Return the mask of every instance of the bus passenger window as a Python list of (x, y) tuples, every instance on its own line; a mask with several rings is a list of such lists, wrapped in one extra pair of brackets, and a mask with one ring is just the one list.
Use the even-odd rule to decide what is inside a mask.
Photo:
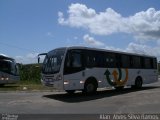
[(150, 58), (145, 58), (145, 68), (150, 69), (151, 69), (151, 63)]
[(153, 68), (156, 69), (157, 69), (157, 59), (155, 58), (153, 58)]
[(71, 59), (71, 63), (72, 67), (77, 67), (75, 68), (79, 67), (82, 67), (81, 59), (81, 55), (80, 54), (75, 52), (76, 53), (72, 53)]
[(82, 63), (82, 55), (80, 51), (69, 51), (66, 58), (65, 63), (64, 70), (64, 74), (70, 74), (78, 72), (82, 70), (83, 68), (84, 70)]

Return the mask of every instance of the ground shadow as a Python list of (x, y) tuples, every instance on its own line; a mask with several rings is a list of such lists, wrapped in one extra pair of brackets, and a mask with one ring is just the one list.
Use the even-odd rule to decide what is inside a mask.
[(16, 88), (20, 86), (16, 85), (0, 85), (0, 89), (3, 90), (1, 89), (12, 88)]
[(100, 91), (98, 91), (93, 95), (87, 95), (83, 94), (80, 92), (76, 93), (72, 95), (66, 94), (68, 93), (58, 94), (45, 95), (42, 97), (44, 97), (57, 100), (70, 103), (76, 103), (80, 102), (93, 100), (97, 99), (101, 99), (102, 98), (115, 96), (129, 93), (139, 91), (153, 89), (160, 88), (160, 86), (156, 86), (156, 87), (151, 86), (149, 87), (144, 87), (140, 89), (124, 88), (123, 90), (119, 91), (112, 89)]

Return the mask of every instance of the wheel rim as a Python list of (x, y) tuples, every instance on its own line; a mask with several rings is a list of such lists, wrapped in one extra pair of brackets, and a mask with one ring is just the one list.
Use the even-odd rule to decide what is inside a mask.
[(138, 85), (138, 87), (141, 87), (142, 83), (141, 80), (139, 80)]
[(138, 78), (136, 85), (138, 88), (142, 87), (142, 81), (139, 79)]
[(90, 83), (91, 84), (88, 84), (86, 88), (87, 88), (87, 92), (90, 93), (94, 91), (95, 87), (94, 85)]

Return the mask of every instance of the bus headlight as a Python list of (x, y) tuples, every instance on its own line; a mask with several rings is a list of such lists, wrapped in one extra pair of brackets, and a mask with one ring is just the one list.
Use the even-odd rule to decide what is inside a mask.
[(2, 80), (4, 80), (3, 76), (1, 79)]
[(9, 80), (8, 76), (6, 79), (5, 77), (5, 80)]

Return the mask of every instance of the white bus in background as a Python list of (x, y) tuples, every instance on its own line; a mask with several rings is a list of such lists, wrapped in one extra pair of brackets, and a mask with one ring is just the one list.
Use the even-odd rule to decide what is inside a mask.
[(84, 47), (66, 47), (62, 48), (58, 48), (44, 54), (38, 54), (41, 55), (46, 55), (42, 67), (42, 78), (41, 80), (44, 85), (56, 88), (57, 89), (64, 90), (69, 93), (73, 93), (77, 90), (81, 90), (86, 93), (93, 93), (99, 88), (110, 87), (108, 86), (114, 87), (117, 89), (121, 89), (125, 86), (131, 86), (135, 88), (141, 88), (143, 84), (147, 84), (152, 83), (158, 81), (157, 61), (156, 57), (152, 56), (142, 55), (130, 53), (121, 52), (109, 50), (92, 48)]
[(2, 86), (6, 84), (16, 83), (18, 82), (20, 78), (19, 76), (19, 72), (18, 67), (14, 59), (6, 56), (4, 55), (0, 55), (0, 86)]

